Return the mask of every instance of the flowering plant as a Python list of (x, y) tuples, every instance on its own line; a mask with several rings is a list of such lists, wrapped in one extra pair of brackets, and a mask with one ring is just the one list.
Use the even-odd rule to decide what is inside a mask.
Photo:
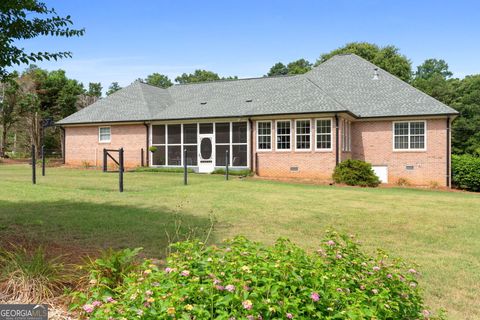
[(280, 239), (271, 247), (239, 237), (225, 242), (223, 246), (207, 246), (200, 242), (190, 241), (173, 244), (174, 251), (168, 258), (165, 266), (160, 266), (147, 260), (135, 271), (127, 275), (119, 287), (108, 291), (100, 286), (90, 286), (83, 302), (83, 315), (92, 319), (213, 319), (310, 319), (314, 318), (337, 319), (439, 319), (426, 310), (417, 283), (418, 272), (399, 260), (391, 259), (383, 252), (372, 258), (362, 252), (353, 238), (328, 231), (317, 253), (309, 254), (286, 239)]

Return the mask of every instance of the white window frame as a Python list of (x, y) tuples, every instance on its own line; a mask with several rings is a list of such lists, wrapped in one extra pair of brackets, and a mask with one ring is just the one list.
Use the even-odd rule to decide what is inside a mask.
[[(294, 127), (293, 129), (292, 120), (288, 119), (280, 119), (275, 121), (275, 150), (278, 152), (291, 152), (292, 148), (292, 145), (294, 141), (292, 141), (293, 133)], [(286, 149), (279, 149), (278, 146), (278, 140), (277, 140), (279, 136), (288, 136), (284, 134), (279, 135), (278, 131), (278, 123), (280, 122), (288, 122), (290, 126), (290, 132), (289, 136), (290, 142), (290, 148)]]
[[(311, 119), (295, 119), (295, 128), (294, 126), (295, 133), (294, 137), (295, 149), (296, 152), (310, 152), (312, 149), (312, 123)], [(309, 138), (310, 146), (307, 150), (307, 148), (298, 148), (297, 145), (297, 122), (299, 122), (300, 121), (308, 121), (310, 125), (310, 129)], [(301, 134), (301, 136), (306, 136), (305, 134)]]
[[(102, 127), (98, 127), (98, 142), (101, 143), (111, 143), (111, 127), (109, 126), (100, 126)], [(109, 137), (108, 141), (106, 140), (102, 140), (101, 137), (101, 129), (109, 129)]]
[[(392, 124), (392, 150), (395, 152), (423, 152), (427, 151), (427, 120), (407, 120), (403, 121), (393, 121)], [(410, 139), (411, 141), (410, 124), (413, 122), (423, 122), (424, 124), (424, 148), (420, 149), (421, 148), (411, 148)], [(406, 149), (399, 149), (395, 148), (395, 124), (398, 123), (408, 123), (408, 148)]]
[[(268, 152), (272, 151), (272, 146), (274, 141), (275, 141), (273, 133), (274, 132), (274, 128), (271, 120), (263, 120), (261, 121), (256, 121), (256, 151), (261, 152)], [(268, 149), (260, 149), (259, 146), (260, 145), (259, 140), (260, 135), (259, 132), (259, 123), (269, 123), (270, 125), (270, 148)], [(261, 136), (265, 136), (267, 135), (263, 135)]]
[[(314, 119), (315, 123), (315, 151), (326, 152), (331, 152), (333, 149), (333, 134), (334, 130), (333, 125), (333, 118), (316, 118)], [(318, 131), (317, 130), (317, 120), (330, 120), (330, 144), (330, 148), (317, 148)], [(324, 135), (326, 134), (321, 134)]]

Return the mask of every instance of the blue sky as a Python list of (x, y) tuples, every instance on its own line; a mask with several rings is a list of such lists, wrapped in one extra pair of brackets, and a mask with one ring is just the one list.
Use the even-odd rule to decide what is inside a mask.
[(190, 72), (198, 68), (212, 70), (223, 76), (236, 75), (242, 78), (261, 76), (277, 61), (288, 62), (302, 57), (314, 62), (321, 53), (327, 52), (352, 41), (367, 41), (382, 45), (392, 44), (400, 48), (402, 53), (411, 59), (414, 67), (426, 59), (432, 57), (445, 59), (456, 77), (480, 73), (480, 1), (400, 1), (376, 0), (288, 1), (272, 0), (260, 1), (238, 0), (210, 1), (98, 0), (44, 0), (61, 15), (71, 15), (76, 27), (85, 27), (86, 35), (79, 38), (64, 38), (42, 37), (20, 42), (20, 46), (32, 51), (73, 51), (73, 58), (54, 62), (40, 63), (39, 66), (51, 70), (62, 68), (67, 71), (67, 75), (84, 83), (101, 82), (105, 89), (111, 82), (117, 81), (123, 86), (154, 72), (166, 74), (172, 79), (184, 72)]

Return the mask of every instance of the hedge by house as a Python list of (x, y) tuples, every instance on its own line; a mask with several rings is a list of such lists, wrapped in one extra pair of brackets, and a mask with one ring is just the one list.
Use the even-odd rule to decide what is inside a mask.
[(335, 169), (333, 175), (333, 180), (337, 183), (343, 183), (349, 185), (375, 187), (379, 185), (380, 181), (373, 171), (371, 164), (360, 160), (348, 159), (338, 164)]
[(472, 191), (480, 191), (480, 157), (476, 157), (468, 154), (462, 155), (452, 155), (452, 180), (455, 185), (460, 188)]
[(274, 246), (266, 246), (241, 237), (225, 242), (224, 247), (208, 246), (196, 241), (183, 242), (174, 245), (175, 252), (169, 256), (165, 266), (146, 260), (136, 271), (125, 274), (122, 281), (117, 281), (115, 286), (97, 272), (91, 272), (90, 287), (81, 296), (80, 306), (84, 316), (92, 319), (315, 319), (440, 319), (425, 308), (417, 280), (418, 272), (397, 259), (390, 259), (383, 251), (374, 257), (364, 254), (352, 237), (329, 232), (316, 253), (309, 254), (286, 239), (279, 239)]

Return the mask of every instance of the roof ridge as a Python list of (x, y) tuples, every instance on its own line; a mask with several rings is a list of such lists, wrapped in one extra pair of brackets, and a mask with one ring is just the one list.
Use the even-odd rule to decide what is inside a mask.
[(278, 78), (297, 77), (304, 75), (302, 74), (287, 74), (285, 75), (266, 76), (252, 77), (245, 78), (229, 79), (225, 79), (211, 80), (198, 82), (184, 83), (178, 83), (173, 85), (168, 88), (167, 89), (167, 90), (173, 87), (178, 86), (196, 85), (200, 84), (211, 83), (230, 82), (241, 81), (253, 80), (264, 79)]

